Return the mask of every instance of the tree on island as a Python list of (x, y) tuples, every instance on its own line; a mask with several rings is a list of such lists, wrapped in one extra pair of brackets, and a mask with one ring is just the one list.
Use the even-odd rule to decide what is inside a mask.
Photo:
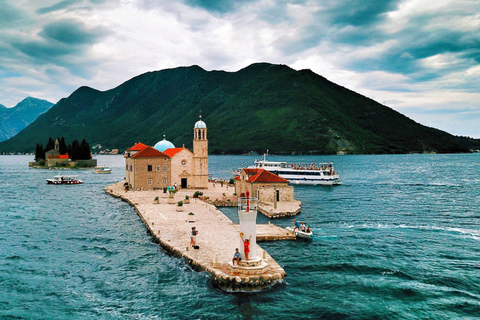
[(38, 144), (38, 142), (36, 146), (35, 157), (35, 161), (37, 162), (41, 160), (41, 159), (45, 160), (45, 150), (43, 148), (42, 144)]
[[(92, 158), (89, 144), (88, 144), (84, 138), (80, 144), (78, 140), (74, 140), (71, 145), (67, 146), (64, 137), (58, 138), (59, 144), (59, 154), (63, 155), (68, 153), (69, 157), (72, 161), (81, 160), (89, 160)], [(35, 159), (36, 163), (42, 159), (45, 160), (45, 153), (50, 150), (55, 149), (55, 140), (50, 137), (47, 144), (45, 148), (40, 144), (36, 144)]]
[(87, 143), (85, 139), (84, 138), (80, 144), (79, 144), (77, 139), (73, 141), (71, 146), (69, 146), (69, 152), (70, 158), (72, 161), (81, 160), (89, 160), (92, 158), (89, 144)]
[(62, 136), (59, 140), (58, 136), (57, 138), (59, 141), (59, 150), (60, 154), (64, 154), (68, 153), (68, 147), (65, 142), (65, 138), (63, 137)]
[(49, 136), (49, 140), (45, 147), (44, 151), (46, 152), (55, 148), (55, 141), (50, 137)]

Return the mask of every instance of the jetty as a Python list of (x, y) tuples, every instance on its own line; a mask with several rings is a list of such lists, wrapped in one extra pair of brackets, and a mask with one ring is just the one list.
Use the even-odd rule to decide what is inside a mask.
[[(147, 191), (124, 191), (124, 180), (105, 188), (106, 193), (123, 200), (132, 205), (155, 240), (172, 255), (185, 258), (194, 270), (206, 272), (210, 274), (214, 285), (222, 290), (234, 292), (241, 291), (259, 291), (282, 281), (286, 276), (286, 272), (269, 254), (253, 241), (251, 251), (256, 253), (255, 257), (242, 261), (237, 265), (232, 265), (232, 259), (236, 248), (242, 248), (243, 243), (239, 235), (239, 225), (235, 224), (211, 203), (222, 201), (226, 203), (234, 203), (233, 188), (216, 186), (203, 190), (203, 200), (191, 197), (196, 190), (190, 189), (179, 189), (172, 199), (161, 190)], [(287, 230), (271, 224), (256, 226), (257, 234), (255, 241), (295, 240), (295, 235)], [(190, 245), (190, 232), (193, 226), (199, 231), (196, 240), (197, 250)], [(179, 207), (176, 202), (185, 200), (185, 196), (189, 196), (188, 202)]]

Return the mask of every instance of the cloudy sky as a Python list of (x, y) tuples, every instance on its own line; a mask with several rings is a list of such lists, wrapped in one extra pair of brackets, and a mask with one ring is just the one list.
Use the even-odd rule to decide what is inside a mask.
[(144, 72), (182, 66), (198, 65), (207, 70), (237, 71), (255, 62), (285, 64), (297, 70), (310, 69), (332, 81), (371, 98), (394, 109), (423, 124), (455, 134), (480, 138), (480, 0), (176, 0), (1, 0), (0, 13), (0, 104), (12, 107), (29, 95), (56, 103), (83, 85), (106, 91)]

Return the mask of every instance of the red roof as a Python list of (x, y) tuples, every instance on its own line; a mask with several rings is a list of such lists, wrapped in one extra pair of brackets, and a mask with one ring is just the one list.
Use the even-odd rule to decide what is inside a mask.
[(248, 169), (243, 169), (243, 170), (249, 177), (248, 182), (257, 183), (288, 183), (288, 180), (285, 179), (266, 170), (262, 169)]
[(145, 146), (147, 147), (143, 149), (132, 156), (132, 158), (145, 158), (164, 157), (168, 157), (167, 155), (150, 146)]
[(181, 148), (172, 148), (166, 149), (163, 153), (169, 156), (169, 157), (173, 157), (176, 154), (184, 149), (187, 149), (183, 147), (179, 147)]
[(140, 142), (137, 143), (133, 146), (126, 150), (129, 151), (139, 151), (143, 150), (148, 147), (148, 146)]

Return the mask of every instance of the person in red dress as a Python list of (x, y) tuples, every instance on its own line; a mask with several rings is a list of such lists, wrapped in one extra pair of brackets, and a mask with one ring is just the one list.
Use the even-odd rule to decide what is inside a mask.
[(248, 255), (250, 251), (249, 248), (251, 238), (251, 234), (249, 239), (243, 239), (243, 231), (242, 233), (241, 231), (240, 236), (243, 242), (244, 246), (245, 261), (246, 260), (248, 260)]

